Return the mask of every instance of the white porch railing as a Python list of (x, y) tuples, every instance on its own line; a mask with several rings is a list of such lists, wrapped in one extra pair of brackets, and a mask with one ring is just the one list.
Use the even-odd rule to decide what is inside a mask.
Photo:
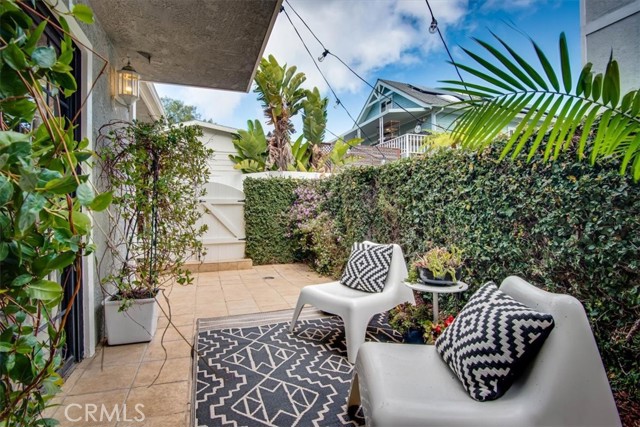
[(425, 136), (417, 134), (405, 134), (393, 139), (386, 141), (378, 145), (381, 147), (400, 149), (401, 155), (403, 157), (409, 157), (416, 154), (420, 154), (425, 151), (423, 145)]

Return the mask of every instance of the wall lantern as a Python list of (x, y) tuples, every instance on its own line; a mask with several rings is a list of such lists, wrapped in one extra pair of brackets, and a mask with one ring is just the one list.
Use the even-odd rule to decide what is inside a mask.
[(419, 120), (415, 126), (414, 131), (416, 134), (420, 134), (422, 131), (422, 125), (420, 121)]
[(130, 106), (134, 104), (139, 98), (139, 89), (140, 75), (131, 65), (129, 60), (127, 65), (117, 72), (116, 93), (116, 98), (125, 105)]

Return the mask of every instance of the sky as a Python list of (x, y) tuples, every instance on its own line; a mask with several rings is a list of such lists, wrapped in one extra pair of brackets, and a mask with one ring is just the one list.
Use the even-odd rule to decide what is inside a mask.
[[(448, 63), (448, 56), (439, 35), (428, 32), (431, 19), (426, 2), (422, 0), (285, 0), (283, 5), (316, 60), (324, 50), (292, 10), (298, 13), (328, 50), (339, 57), (373, 86), (379, 78), (435, 88), (445, 86), (440, 80), (457, 79), (455, 68)], [(536, 41), (554, 64), (558, 63), (558, 39), (561, 32), (566, 32), (572, 63), (572, 72), (577, 78), (581, 64), (580, 17), (579, 0), (429, 0), (434, 16), (455, 61), (470, 65), (474, 62), (462, 51), (463, 47), (479, 53), (483, 50), (472, 38), (493, 42), (492, 31), (506, 41), (528, 60), (533, 60), (535, 56), (529, 37)], [(228, 127), (245, 129), (247, 120), (264, 119), (256, 94), (204, 89), (184, 86), (156, 84), (157, 93), (196, 106), (203, 118)], [(333, 133), (342, 134), (354, 127), (353, 122), (331, 93), (284, 13), (280, 12), (263, 55), (273, 54), (279, 63), (294, 66), (308, 77), (303, 87), (318, 87), (323, 95), (329, 97), (328, 130)], [(319, 65), (339, 99), (353, 117), (357, 117), (371, 91), (369, 87), (335, 58), (328, 55)], [(294, 122), (297, 130), (302, 130), (299, 119)], [(463, 72), (463, 79), (473, 81), (472, 77)]]

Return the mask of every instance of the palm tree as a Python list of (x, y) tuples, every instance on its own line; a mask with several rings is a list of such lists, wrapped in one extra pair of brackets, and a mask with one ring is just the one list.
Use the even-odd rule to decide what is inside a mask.
[(561, 33), (559, 40), (560, 71), (555, 69), (538, 45), (531, 39), (541, 70), (537, 70), (520, 56), (511, 46), (494, 34), (504, 51), (498, 49), (486, 42), (474, 39), (483, 49), (492, 62), (466, 48), (462, 50), (477, 63), (473, 66), (455, 63), (457, 67), (475, 76), (481, 83), (445, 80), (445, 89), (469, 95), (469, 99), (459, 103), (464, 113), (455, 121), (453, 134), (466, 148), (481, 149), (491, 144), (509, 123), (520, 121), (502, 151), (501, 159), (511, 153), (513, 158), (524, 151), (528, 151), (528, 161), (544, 147), (544, 160), (554, 159), (571, 147), (575, 148), (580, 158), (588, 157), (592, 164), (600, 158), (618, 156), (621, 160), (620, 173), (624, 174), (630, 166), (635, 181), (640, 180), (640, 91), (636, 90), (621, 95), (618, 63), (610, 57), (604, 74), (593, 74), (590, 62), (584, 66), (577, 80), (573, 85), (569, 54), (565, 34)]
[(297, 68), (293, 66), (288, 68), (286, 64), (281, 66), (271, 54), (268, 58), (263, 58), (255, 77), (256, 86), (254, 90), (258, 95), (258, 99), (262, 104), (267, 121), (274, 128), (268, 141), (268, 148), (267, 169), (274, 164), (280, 171), (286, 171), (292, 160), (290, 138), (294, 130), (291, 117), (295, 115), (301, 107), (301, 100), (306, 96), (306, 91), (300, 85), (307, 79), (303, 73), (296, 73)]
[(240, 130), (231, 138), (238, 155), (229, 155), (229, 159), (235, 163), (234, 168), (240, 170), (244, 173), (264, 172), (268, 154), (268, 146), (265, 134), (261, 124), (259, 120), (247, 120), (248, 130)]
[(306, 91), (306, 98), (302, 101), (303, 111), (302, 122), (303, 120), (303, 135), (309, 145), (310, 157), (309, 159), (310, 167), (316, 170), (320, 168), (324, 156), (321, 149), (321, 145), (324, 141), (326, 131), (328, 98), (322, 97), (317, 87), (313, 87), (315, 89)]

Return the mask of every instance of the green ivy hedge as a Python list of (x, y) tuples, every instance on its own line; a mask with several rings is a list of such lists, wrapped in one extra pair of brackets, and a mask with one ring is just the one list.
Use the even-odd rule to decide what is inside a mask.
[(249, 178), (244, 181), (245, 209), (246, 256), (252, 259), (254, 264), (258, 265), (265, 264), (290, 263), (297, 260), (297, 246), (295, 240), (291, 238), (291, 232), (287, 215), (288, 211), (295, 199), (294, 190), (299, 184), (298, 180), (278, 178), (257, 179)]
[[(433, 245), (449, 245), (454, 243), (463, 249), (467, 259), (464, 280), (470, 284), (472, 291), (488, 280), (499, 282), (508, 275), (516, 274), (537, 285), (553, 291), (568, 293), (582, 301), (589, 317), (614, 390), (627, 394), (633, 400), (640, 401), (640, 333), (629, 333), (640, 317), (640, 185), (619, 175), (614, 165), (590, 165), (570, 159), (553, 163), (513, 161), (496, 161), (496, 154), (488, 150), (481, 154), (448, 149), (430, 157), (399, 161), (380, 167), (351, 168), (322, 182), (325, 199), (321, 210), (329, 214), (345, 248), (353, 242), (368, 239), (380, 242), (398, 242), (409, 259)], [(259, 252), (259, 262), (287, 262), (296, 258), (295, 243), (287, 237), (292, 233), (286, 222), (280, 222), (292, 201), (294, 180), (270, 180), (250, 183), (247, 198), (247, 239), (264, 242)], [(337, 251), (334, 262), (343, 265), (347, 251)], [(261, 219), (252, 217), (268, 210), (270, 216)], [(249, 223), (263, 223), (261, 228), (249, 228)], [(248, 256), (253, 257), (256, 249), (248, 249)]]

